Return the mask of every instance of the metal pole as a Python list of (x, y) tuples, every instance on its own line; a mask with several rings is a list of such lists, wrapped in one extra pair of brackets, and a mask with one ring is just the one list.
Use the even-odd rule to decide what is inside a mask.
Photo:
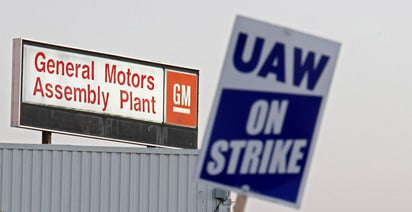
[(47, 131), (42, 131), (42, 144), (51, 144), (51, 132)]
[(245, 195), (238, 194), (236, 201), (236, 203), (234, 207), (234, 212), (244, 212), (245, 207), (247, 199), (247, 196)]

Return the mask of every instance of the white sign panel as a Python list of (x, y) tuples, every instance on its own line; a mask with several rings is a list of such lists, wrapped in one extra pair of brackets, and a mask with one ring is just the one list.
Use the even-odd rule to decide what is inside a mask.
[(226, 55), (208, 126), (206, 131), (201, 153), (197, 176), (199, 180), (238, 192), (298, 207), (301, 201), (303, 190), (306, 180), (323, 112), (340, 47), (338, 43), (286, 28), (243, 17), (237, 17)]
[(163, 123), (163, 109), (164, 73), (161, 67), (150, 66), (106, 58), (47, 48), (43, 48), (38, 46), (24, 45), (23, 52), (23, 71), (22, 102), (26, 103), (64, 108), (141, 120), (159, 123)]

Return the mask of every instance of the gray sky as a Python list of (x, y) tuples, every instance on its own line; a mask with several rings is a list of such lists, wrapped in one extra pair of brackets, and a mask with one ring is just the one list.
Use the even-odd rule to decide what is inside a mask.
[[(11, 53), (12, 38), (21, 37), (58, 44), (199, 69), (200, 73), (199, 128), (199, 139), (202, 139), (235, 17), (239, 14), (338, 41), (342, 45), (311, 166), (300, 211), (307, 212), (328, 211), (411, 211), (412, 187), (412, 131), (410, 125), (412, 121), (412, 84), (410, 80), (412, 76), (412, 23), (411, 2), (406, 0), (379, 1), (349, 0), (339, 2), (323, 0), (301, 1), (233, 1), (138, 1), (86, 1), (82, 0), (60, 1), (11, 1), (3, 0), (0, 4), (0, 69), (2, 70), (0, 96), (3, 102), (0, 106), (0, 142), (40, 143), (41, 132), (10, 128)], [(60, 144), (103, 145), (121, 145), (116, 143), (53, 134), (53, 143)], [(296, 210), (269, 202), (249, 198), (246, 211), (292, 211)]]

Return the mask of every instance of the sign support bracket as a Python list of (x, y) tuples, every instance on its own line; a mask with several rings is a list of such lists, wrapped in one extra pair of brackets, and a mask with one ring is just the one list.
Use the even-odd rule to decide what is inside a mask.
[(42, 144), (51, 144), (51, 137), (52, 133), (49, 131), (42, 131)]
[(247, 199), (247, 196), (246, 195), (238, 194), (234, 208), (234, 212), (244, 212), (245, 207)]

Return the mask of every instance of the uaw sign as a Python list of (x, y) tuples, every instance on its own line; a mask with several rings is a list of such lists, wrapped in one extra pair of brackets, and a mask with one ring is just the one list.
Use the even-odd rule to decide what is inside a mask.
[(337, 58), (340, 46), (338, 43), (289, 29), (261, 22), (243, 17), (237, 17), (227, 52), (208, 127), (205, 136), (197, 176), (202, 181), (241, 193), (275, 201), (296, 207), (300, 204), (321, 119)]

